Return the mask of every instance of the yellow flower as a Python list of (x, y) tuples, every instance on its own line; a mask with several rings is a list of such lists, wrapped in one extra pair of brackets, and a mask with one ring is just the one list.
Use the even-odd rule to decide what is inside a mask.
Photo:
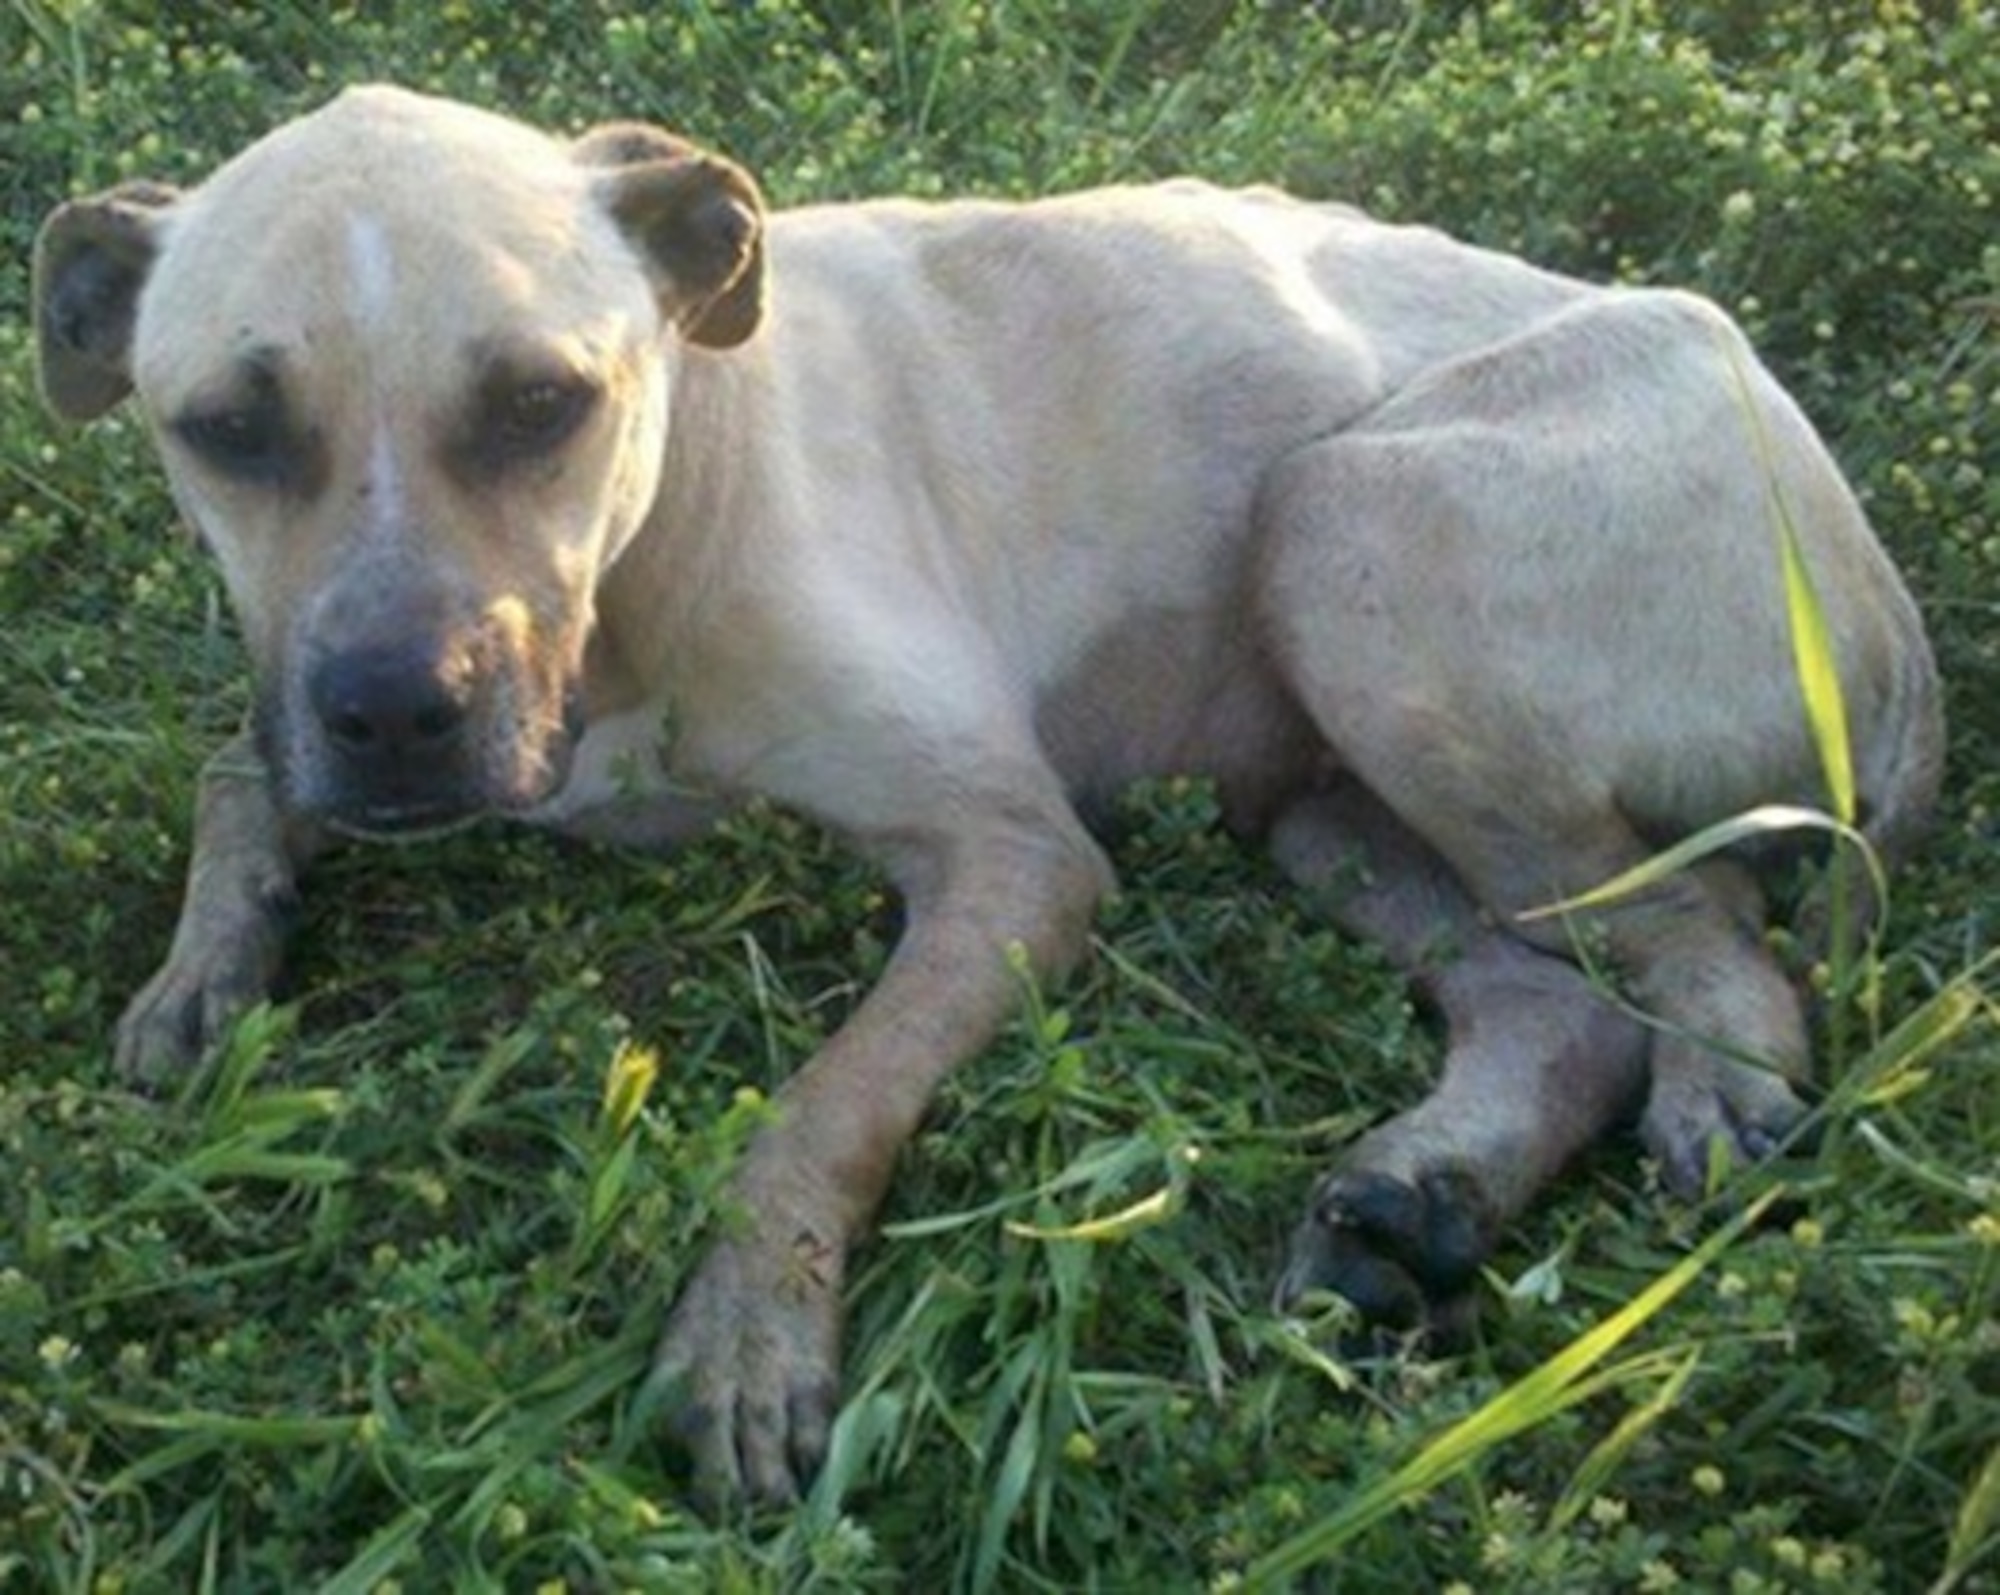
[(607, 1071), (602, 1100), (602, 1125), (612, 1139), (622, 1139), (629, 1131), (650, 1093), (658, 1074), (658, 1055), (653, 1049), (628, 1045), (621, 1046)]

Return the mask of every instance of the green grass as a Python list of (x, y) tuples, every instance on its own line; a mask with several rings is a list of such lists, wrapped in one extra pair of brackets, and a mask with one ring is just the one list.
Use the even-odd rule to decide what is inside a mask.
[[(1992, 953), (2000, 776), (2000, 62), (1990, 10), (1850, 1), (1573, 6), (1145, 0), (510, 7), (200, 9), (9, 0), (0, 17), (0, 980), (0, 1590), (1196, 1589), (1990, 1592), (2000, 1588), (2000, 1102)], [(894, 921), (880, 881), (795, 819), (761, 811), (672, 862), (611, 856), (503, 832), (333, 858), (313, 879), (287, 1005), (251, 1016), (223, 1057), (159, 1100), (129, 1094), (109, 1072), (106, 1037), (172, 929), (194, 770), (242, 708), (241, 662), (213, 578), (183, 538), (131, 419), (60, 435), (34, 407), (25, 316), (27, 239), (58, 196), (140, 173), (184, 180), (341, 81), (386, 74), (568, 127), (626, 114), (664, 119), (749, 161), (781, 201), (901, 190), (1015, 192), (1187, 170), (1350, 198), (1595, 276), (1695, 285), (1736, 310), (1830, 436), (1925, 605), (1947, 681), (1954, 732), (1946, 798), (1930, 848), (1896, 879), (1890, 928), (1855, 976), (1823, 970), (1821, 1142), (1695, 1213), (1660, 1196), (1629, 1146), (1607, 1147), (1509, 1237), (1491, 1273), (1485, 1341), (1458, 1361), (1351, 1365), (1329, 1351), (1334, 1325), (1276, 1320), (1264, 1305), (1284, 1237), (1318, 1169), (1364, 1123), (1415, 1099), (1437, 1043), (1380, 960), (1317, 924), (1268, 867), (1219, 835), (1205, 791), (1168, 783), (1133, 799), (1118, 854), (1124, 881), (1089, 967), (951, 1083), (904, 1165), (885, 1233), (856, 1263), (846, 1405), (829, 1465), (796, 1514), (704, 1524), (656, 1436), (644, 1377), (654, 1331), (767, 1097), (879, 970)]]

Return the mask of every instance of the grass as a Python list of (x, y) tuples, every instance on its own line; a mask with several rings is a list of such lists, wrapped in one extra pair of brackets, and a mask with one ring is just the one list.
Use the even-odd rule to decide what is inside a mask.
[[(2000, 751), (2000, 247), (1993, 244), (2000, 64), (1978, 6), (1649, 4), (1264, 7), (1213, 0), (739, 6), (201, 10), (10, 0), (0, 23), (0, 704), (0, 1590), (1177, 1589), (1975, 1592), (2000, 1588), (2000, 1115), (1991, 954)], [(1852, 980), (1823, 970), (1821, 1142), (1695, 1213), (1658, 1194), (1629, 1146), (1606, 1148), (1510, 1236), (1489, 1277), (1486, 1339), (1456, 1362), (1342, 1360), (1330, 1325), (1274, 1319), (1264, 1304), (1285, 1234), (1318, 1168), (1364, 1123), (1413, 1100), (1437, 1044), (1381, 961), (1318, 925), (1266, 867), (1218, 834), (1208, 793), (1171, 782), (1134, 796), (1094, 960), (950, 1085), (904, 1165), (884, 1235), (857, 1260), (846, 1406), (830, 1463), (797, 1513), (714, 1525), (696, 1519), (650, 1421), (647, 1353), (731, 1161), (776, 1087), (879, 970), (894, 923), (881, 881), (791, 817), (760, 811), (674, 861), (614, 857), (502, 832), (334, 858), (314, 878), (287, 1003), (250, 1017), (223, 1056), (161, 1100), (129, 1094), (109, 1072), (106, 1036), (171, 931), (194, 769), (242, 708), (241, 663), (212, 576), (184, 542), (131, 420), (59, 436), (31, 401), (24, 264), (32, 226), (60, 194), (141, 173), (184, 179), (342, 80), (389, 74), (559, 125), (645, 114), (721, 143), (786, 200), (897, 190), (1020, 192), (1185, 169), (1348, 197), (1592, 275), (1696, 285), (1735, 309), (1832, 438), (1928, 611), (1955, 726), (1945, 805), (1928, 851), (1896, 879), (1890, 927)]]

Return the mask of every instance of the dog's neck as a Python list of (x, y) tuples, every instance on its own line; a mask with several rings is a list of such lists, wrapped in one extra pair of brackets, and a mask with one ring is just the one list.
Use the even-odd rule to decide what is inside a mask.
[(596, 621), (587, 658), (587, 697), (592, 718), (623, 711), (662, 694), (698, 707), (703, 680), (730, 678), (729, 659), (755, 645), (764, 617), (742, 613), (742, 594), (759, 589), (731, 575), (747, 563), (782, 569), (773, 559), (774, 528), (789, 528), (799, 521), (794, 507), (782, 505), (794, 479), (783, 463), (766, 458), (772, 428), (768, 352), (761, 338), (721, 354), (673, 344), (666, 354), (672, 393), (668, 438), (660, 486), (644, 524), (598, 584)]

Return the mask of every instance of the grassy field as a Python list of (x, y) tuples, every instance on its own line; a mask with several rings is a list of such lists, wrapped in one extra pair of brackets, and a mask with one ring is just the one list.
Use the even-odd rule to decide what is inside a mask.
[[(2000, 19), (1991, 5), (1821, 0), (1491, 4), (782, 0), (244, 8), (10, 0), (0, 9), (0, 1430), (0, 1591), (780, 1590), (1883, 1591), (2000, 1591), (2000, 1053), (1990, 952), (2000, 895)], [(195, 768), (243, 708), (241, 661), (213, 578), (183, 537), (131, 419), (61, 435), (33, 402), (25, 257), (38, 218), (63, 195), (140, 174), (183, 180), (341, 83), (382, 75), (564, 126), (638, 115), (678, 126), (751, 164), (779, 202), (904, 190), (1020, 193), (1185, 170), (1356, 200), (1596, 277), (1695, 285), (1734, 309), (1828, 433), (1925, 605), (1948, 682), (1954, 735), (1946, 800), (1931, 847), (1902, 877), (1880, 955), (1822, 1010), (1822, 1142), (1697, 1213), (1661, 1196), (1629, 1144), (1607, 1148), (1510, 1237), (1491, 1274), (1483, 1343), (1460, 1359), (1352, 1366), (1264, 1305), (1282, 1243), (1317, 1170), (1360, 1125), (1415, 1099), (1437, 1042), (1377, 957), (1334, 936), (1216, 828), (1206, 792), (1170, 784), (1134, 796), (1117, 852), (1124, 883), (1088, 968), (951, 1085), (905, 1164), (886, 1232), (855, 1271), (847, 1406), (829, 1469), (798, 1513), (711, 1525), (694, 1516), (641, 1397), (650, 1344), (731, 1160), (774, 1089), (879, 969), (894, 919), (881, 881), (792, 817), (758, 812), (674, 861), (599, 854), (505, 832), (333, 858), (312, 881), (287, 1006), (251, 1016), (222, 1057), (161, 1098), (134, 1096), (110, 1072), (106, 1037), (172, 929)], [(1122, 1213), (1096, 1240), (1023, 1234)]]

